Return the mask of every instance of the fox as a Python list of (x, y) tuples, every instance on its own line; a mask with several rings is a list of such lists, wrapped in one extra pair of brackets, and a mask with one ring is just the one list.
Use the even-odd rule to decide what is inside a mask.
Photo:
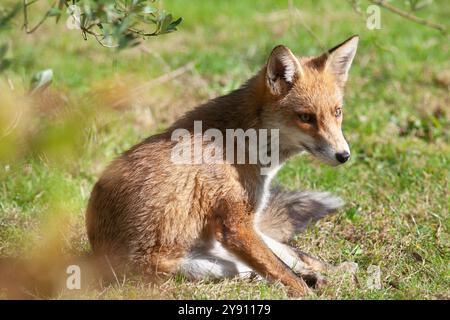
[[(139, 273), (149, 279), (165, 279), (180, 273), (190, 280), (259, 277), (271, 282), (282, 282), (294, 296), (305, 296), (311, 287), (326, 283), (323, 272), (347, 266), (354, 267), (352, 263), (334, 266), (298, 250), (292, 244), (292, 239), (310, 224), (334, 212), (344, 204), (342, 200), (328, 192), (288, 191), (272, 186), (272, 181), (283, 163), (296, 155), (306, 153), (331, 166), (342, 165), (350, 159), (350, 149), (342, 131), (344, 90), (350, 68), (356, 53), (359, 38), (356, 34), (319, 56), (297, 57), (287, 46), (279, 45), (274, 48), (264, 66), (242, 86), (226, 95), (215, 98), (189, 111), (163, 132), (149, 137), (123, 153), (110, 163), (92, 189), (86, 212), (87, 234), (94, 256), (106, 258), (115, 271)], [(171, 138), (176, 130), (182, 129), (190, 134), (186, 143), (192, 145), (195, 139), (194, 124), (197, 120), (202, 122), (202, 132), (212, 128), (223, 133), (228, 129), (276, 129), (278, 134), (276, 145), (280, 164), (261, 175), (262, 163), (235, 162), (178, 164), (171, 161), (171, 154), (177, 142)], [(249, 152), (248, 144), (244, 151)]]

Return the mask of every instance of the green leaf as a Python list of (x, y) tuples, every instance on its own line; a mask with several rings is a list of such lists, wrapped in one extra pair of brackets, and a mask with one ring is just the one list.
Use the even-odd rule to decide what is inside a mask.
[(0, 60), (0, 72), (2, 72), (6, 69), (11, 65), (11, 60), (9, 59), (2, 59), (4, 60)]
[(415, 11), (420, 10), (432, 4), (433, 0), (424, 0), (419, 2), (414, 5), (414, 9)]
[(119, 38), (118, 47), (119, 50), (122, 49), (129, 47), (133, 47), (139, 44), (139, 40), (132, 34), (127, 34), (125, 35), (124, 35)]
[(176, 27), (182, 22), (182, 18), (181, 17), (176, 20), (170, 23), (168, 27), (168, 32), (176, 31), (177, 30)]
[(6, 43), (1, 45), (0, 46), (0, 60), (5, 56), (8, 50), (8, 44)]
[[(45, 13), (45, 17), (55, 17), (57, 23), (63, 14), (66, 7), (67, 9), (71, 3), (76, 5), (80, 10), (80, 23), (82, 27), (80, 31), (85, 39), (93, 37), (90, 33), (83, 29), (85, 28), (97, 33), (103, 40), (108, 39), (108, 42), (118, 44), (119, 49), (133, 46), (138, 44), (138, 40), (146, 35), (150, 36), (154, 36), (175, 31), (177, 26), (182, 22), (181, 18), (174, 20), (173, 16), (165, 11), (159, 9), (153, 5), (154, 0), (82, 0), (73, 1), (63, 0), (56, 0), (54, 5)], [(0, 22), (6, 21), (4, 18), (0, 17)], [(35, 2), (28, 2), (29, 5)], [(22, 6), (17, 6), (18, 10)]]
[(61, 14), (61, 10), (55, 7), (53, 7), (47, 12), (47, 16), (52, 17), (59, 17)]
[(162, 21), (161, 26), (161, 33), (167, 33), (167, 29), (170, 24), (172, 21), (172, 16), (171, 14), (167, 14)]
[(17, 3), (12, 9), (11, 11), (3, 16), (0, 16), (0, 31), (2, 31), (15, 16), (18, 13), (22, 6), (20, 3)]
[(158, 12), (157, 11), (157, 9), (151, 6), (148, 5), (144, 7), (142, 11), (142, 13), (146, 14), (150, 14)]

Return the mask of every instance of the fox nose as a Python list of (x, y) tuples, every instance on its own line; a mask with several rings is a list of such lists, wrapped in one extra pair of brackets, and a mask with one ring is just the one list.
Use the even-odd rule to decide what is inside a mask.
[(350, 153), (346, 151), (342, 152), (340, 152), (335, 154), (337, 160), (341, 163), (345, 163), (350, 157)]

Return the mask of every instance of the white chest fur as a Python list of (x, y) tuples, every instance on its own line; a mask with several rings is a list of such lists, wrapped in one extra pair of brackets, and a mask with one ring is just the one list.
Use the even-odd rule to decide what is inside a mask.
[(256, 213), (255, 218), (255, 228), (258, 224), (258, 222), (261, 215), (266, 206), (268, 201), (270, 197), (270, 187), (272, 179), (274, 178), (281, 167), (282, 166), (280, 166), (273, 168), (264, 178), (264, 182), (260, 192), (259, 193), (258, 197)]

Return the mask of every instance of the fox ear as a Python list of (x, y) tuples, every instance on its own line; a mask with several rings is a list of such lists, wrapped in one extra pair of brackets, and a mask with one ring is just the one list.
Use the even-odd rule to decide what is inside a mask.
[(267, 63), (266, 72), (266, 83), (272, 94), (277, 95), (286, 94), (290, 89), (296, 78), (299, 77), (302, 72), (301, 66), (298, 60), (286, 46), (280, 45), (275, 47), (272, 52)]
[(357, 50), (359, 38), (358, 36), (353, 36), (342, 43), (329, 50), (325, 55), (325, 62), (324, 67), (325, 71), (329, 72), (335, 75), (337, 82), (343, 88), (348, 78), (348, 73)]

